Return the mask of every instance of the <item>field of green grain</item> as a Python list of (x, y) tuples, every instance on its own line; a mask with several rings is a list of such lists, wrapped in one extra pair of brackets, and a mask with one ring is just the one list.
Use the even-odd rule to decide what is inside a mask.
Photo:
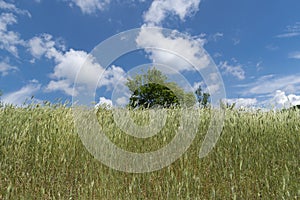
[[(85, 148), (75, 130), (73, 120), (72, 110), (65, 105), (44, 105), (38, 107), (33, 105), (25, 108), (6, 106), (0, 108), (0, 199), (300, 199), (300, 112), (295, 110), (276, 112), (226, 110), (225, 126), (216, 146), (208, 156), (202, 159), (198, 157), (199, 151), (208, 127), (210, 117), (209, 110), (199, 109), (200, 114), (198, 131), (196, 137), (191, 146), (182, 157), (171, 165), (158, 171), (139, 174), (121, 172), (109, 168), (94, 158)], [(170, 116), (167, 120), (166, 126), (156, 136), (146, 139), (138, 139), (121, 132), (114, 123), (110, 110), (100, 110), (97, 114), (100, 123), (108, 137), (118, 146), (127, 150), (138, 152), (146, 152), (161, 148), (171, 140), (178, 125), (176, 110), (170, 110)], [(137, 124), (147, 123), (147, 114), (143, 114), (144, 111), (137, 111), (133, 114)]]

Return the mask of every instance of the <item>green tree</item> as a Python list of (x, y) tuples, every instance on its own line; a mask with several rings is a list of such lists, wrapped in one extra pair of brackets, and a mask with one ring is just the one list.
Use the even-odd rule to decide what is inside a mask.
[(195, 92), (197, 99), (198, 102), (200, 106), (207, 107), (208, 107), (209, 103), (210, 94), (208, 93), (203, 92), (201, 86), (199, 86)]
[(129, 102), (129, 106), (134, 108), (139, 107), (150, 108), (154, 106), (170, 107), (173, 106), (193, 106), (196, 102), (195, 96), (192, 92), (188, 93), (181, 88), (174, 82), (167, 82), (167, 76), (160, 71), (155, 68), (151, 68), (146, 73), (137, 75), (132, 79), (128, 79), (126, 85), (129, 89), (132, 94)]
[(295, 110), (299, 109), (300, 111), (300, 104), (298, 105), (291, 106), (293, 107), (291, 108)]
[(156, 105), (159, 105), (165, 107), (169, 107), (179, 105), (179, 101), (177, 97), (172, 90), (171, 90), (167, 87), (166, 86), (154, 83), (149, 83), (141, 86), (136, 90), (134, 92), (130, 98), (130, 106), (134, 108), (139, 107), (150, 108)]

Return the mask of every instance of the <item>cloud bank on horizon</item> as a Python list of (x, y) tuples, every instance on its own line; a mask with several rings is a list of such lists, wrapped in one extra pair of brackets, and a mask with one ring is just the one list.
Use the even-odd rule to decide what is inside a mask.
[[(121, 1), (117, 0), (64, 0), (53, 2), (38, 0), (30, 2), (16, 2), (8, 0), (0, 0), (0, 78), (0, 89), (4, 91), (1, 101), (20, 105), (33, 95), (42, 100), (53, 99), (58, 96), (69, 98), (73, 95), (79, 95), (83, 90), (79, 88), (72, 89), (78, 71), (85, 62), (87, 67), (78, 83), (87, 87), (98, 82), (99, 74), (103, 74), (101, 82), (97, 86), (103, 94), (99, 96), (99, 101), (109, 104), (111, 91), (119, 80), (126, 80), (126, 72), (125, 65), (130, 66), (131, 62), (120, 65), (112, 65), (106, 70), (90, 58), (88, 52), (100, 41), (119, 32), (135, 27), (141, 27), (142, 31), (136, 40), (138, 47), (157, 46), (162, 49), (171, 48), (179, 52), (184, 52), (182, 56), (202, 67), (208, 66), (209, 61), (202, 50), (205, 49), (212, 55), (223, 76), (228, 98), (227, 102), (232, 103), (236, 102), (239, 107), (255, 107), (266, 106), (283, 107), (300, 104), (300, 75), (299, 71), (300, 59), (299, 48), (296, 44), (300, 39), (300, 16), (293, 9), (299, 2), (292, 0), (286, 7), (291, 8), (289, 13), (283, 13), (278, 26), (270, 25), (271, 21), (253, 23), (257, 21), (254, 15), (250, 20), (246, 15), (254, 4), (246, 2), (249, 6), (248, 10), (225, 15), (222, 7), (227, 5), (215, 1), (185, 0), (156, 0), (152, 1), (136, 0)], [(147, 49), (145, 57), (153, 63), (164, 63), (185, 74), (190, 81), (191, 85), (203, 84), (200, 79), (192, 73), (196, 70), (171, 52)], [(143, 27), (154, 27), (164, 27), (186, 33), (186, 35), (175, 34), (171, 37), (166, 37), (161, 31), (151, 32), (143, 32)], [(47, 16), (47, 10), (56, 10), (58, 18)], [(277, 4), (279, 9), (283, 5), (275, 2), (274, 10), (267, 15), (275, 16)], [(240, 4), (237, 0), (233, 9), (237, 10), (241, 9)], [(294, 12), (294, 24), (288, 24)], [(252, 33), (256, 30), (260, 31), (261, 36)], [(244, 26), (245, 22), (252, 30)], [(127, 102), (122, 98), (122, 103)]]

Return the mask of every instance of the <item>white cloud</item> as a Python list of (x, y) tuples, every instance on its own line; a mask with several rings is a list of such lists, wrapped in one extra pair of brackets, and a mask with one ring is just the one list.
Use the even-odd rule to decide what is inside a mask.
[(257, 71), (259, 71), (263, 69), (262, 65), (263, 63), (263, 61), (258, 61), (260, 62), (257, 62), (255, 66), (256, 66)]
[(275, 108), (287, 108), (296, 105), (300, 105), (300, 96), (294, 95), (296, 94), (292, 94), (286, 95), (286, 93), (285, 92), (281, 90), (277, 90), (274, 94), (273, 99), (272, 97), (269, 103)]
[(112, 101), (109, 99), (104, 98), (106, 97), (100, 97), (99, 100), (100, 100), (99, 103), (102, 104), (106, 104), (112, 106)]
[[(204, 92), (211, 94), (211, 95), (216, 93), (221, 89), (221, 85), (218, 83), (213, 84), (206, 86), (204, 82), (202, 81), (200, 82), (194, 82), (193, 86), (192, 87), (192, 91), (187, 90), (190, 92), (194, 92), (193, 93), (199, 88), (200, 85), (203, 93)], [(218, 74), (212, 74), (210, 75), (211, 77), (209, 78), (213, 79), (215, 78), (214, 76)], [(213, 82), (215, 81), (213, 80), (212, 80)]]
[[(82, 91), (86, 91), (95, 90), (94, 86), (100, 87), (105, 86), (109, 89), (113, 88), (118, 81), (122, 83), (126, 81), (125, 77), (125, 73), (123, 69), (116, 66), (112, 66), (105, 70), (102, 66), (99, 65), (93, 57), (86, 52), (78, 50), (70, 49), (64, 52), (65, 46), (60, 44), (58, 40), (54, 41), (52, 36), (48, 34), (43, 34), (33, 38), (28, 42), (28, 49), (34, 57), (38, 59), (44, 56), (49, 59), (53, 59), (55, 64), (54, 70), (50, 77), (52, 79), (46, 87), (45, 91), (49, 92), (56, 91), (62, 91), (68, 95), (78, 95)], [(75, 81), (77, 86), (75, 90), (73, 88)], [(100, 81), (98, 80), (102, 74)]]
[(293, 94), (289, 94), (288, 97), (288, 99), (292, 106), (296, 105), (300, 105), (300, 96), (298, 95)]
[(6, 1), (0, 0), (0, 9), (8, 11), (10, 11), (14, 12), (18, 14), (26, 15), (30, 17), (31, 17), (30, 13), (26, 10), (24, 10), (17, 8), (14, 4), (5, 2)]
[[(71, 49), (65, 53), (56, 53), (54, 58), (57, 65), (55, 66), (53, 74), (51, 74), (52, 81), (48, 85), (46, 89), (47, 91), (51, 91), (60, 90), (65, 92), (66, 94), (71, 95), (73, 94), (73, 85), (76, 80), (76, 85), (78, 86), (74, 92), (75, 96), (79, 94), (80, 90), (90, 91), (96, 89), (95, 86), (99, 88), (106, 85), (109, 89), (114, 87), (115, 84), (119, 81), (125, 81), (125, 73), (123, 69), (114, 65), (106, 70), (96, 62), (93, 57), (89, 56), (86, 52), (82, 51), (78, 51)], [(101, 80), (99, 79), (102, 74)], [(80, 74), (76, 74), (80, 72)]]
[(21, 46), (25, 46), (27, 45), (25, 41), (21, 38), (19, 33), (15, 31), (8, 30), (8, 26), (18, 23), (17, 18), (15, 14), (22, 15), (26, 15), (29, 17), (31, 17), (30, 13), (26, 10), (24, 10), (17, 8), (14, 4), (5, 2), (6, 1), (0, 0), (0, 10), (4, 10), (5, 11), (1, 13), (0, 18), (0, 49), (4, 49), (12, 54), (16, 57), (18, 57), (18, 47)]
[(9, 30), (7, 26), (15, 24), (17, 23), (17, 18), (14, 14), (26, 15), (29, 17), (31, 17), (30, 13), (26, 10), (24, 10), (17, 8), (14, 4), (5, 2), (6, 1), (0, 0), (0, 10), (4, 10), (5, 11), (1, 13), (0, 18), (0, 49), (4, 49), (12, 54), (16, 57), (18, 57), (18, 46), (23, 46), (25, 45), (25, 41), (24, 41), (20, 38), (20, 34), (17, 32)]
[(127, 103), (128, 105), (128, 101), (129, 101), (127, 97), (121, 97), (116, 100), (117, 105), (122, 106), (126, 105)]
[(286, 33), (275, 36), (278, 38), (286, 38), (295, 37), (300, 35), (300, 32), (292, 32), (290, 33)]
[(223, 53), (218, 52), (214, 53), (213, 57), (216, 58), (222, 57), (223, 55), (221, 54)]
[(0, 39), (1, 37), (0, 44), (0, 49), (2, 49), (6, 50), (12, 54), (16, 57), (18, 57), (18, 50), (17, 46), (19, 45), (23, 45), (24, 43), (24, 41), (20, 39), (20, 37), (18, 33), (12, 31), (8, 32), (1, 32), (0, 30)]
[(111, 108), (112, 106), (113, 105), (111, 100), (104, 97), (100, 97), (99, 100), (99, 102), (94, 106), (97, 108), (101, 106), (105, 107), (106, 108)]
[(267, 49), (271, 51), (275, 51), (279, 49), (279, 47), (273, 44), (270, 44), (266, 46), (266, 50)]
[(28, 48), (30, 52), (35, 58), (39, 58), (45, 54), (49, 51), (50, 51), (50, 49), (54, 48), (55, 44), (56, 43), (52, 40), (52, 36), (48, 34), (42, 34), (42, 35), (38, 37), (34, 37), (28, 41)]
[(242, 85), (238, 86), (244, 88), (244, 90), (243, 94), (254, 94), (259, 95), (257, 94), (264, 95), (269, 95), (273, 93), (277, 90), (281, 90), (290, 93), (292, 93), (300, 91), (300, 75), (298, 74), (294, 75), (292, 75), (280, 77), (273, 75), (269, 75), (263, 76), (261, 77), (249, 84)]
[(224, 102), (229, 104), (230, 105), (236, 104), (235, 105), (235, 107), (238, 108), (245, 108), (254, 107), (256, 106), (258, 102), (256, 98), (235, 98), (231, 99), (225, 99)]
[(210, 85), (207, 86), (208, 91), (210, 94), (214, 94), (218, 92), (221, 88), (221, 85), (218, 83)]
[(24, 42), (20, 37), (19, 33), (13, 31), (9, 31), (7, 28), (8, 25), (11, 25), (17, 23), (17, 20), (15, 15), (11, 13), (2, 13), (0, 16), (0, 49), (2, 49), (6, 50), (15, 56), (18, 57), (18, 51), (17, 47), (18, 45), (22, 45), (26, 44)]
[(3, 31), (7, 31), (7, 26), (10, 25), (17, 23), (17, 20), (15, 15), (11, 13), (2, 13), (0, 17), (0, 30)]
[(73, 95), (78, 95), (78, 91), (74, 90), (71, 83), (66, 79), (62, 79), (64, 80), (55, 80), (57, 81), (52, 80), (49, 82), (46, 88), (46, 92), (57, 91), (61, 91), (68, 95), (72, 96)]
[(203, 81), (200, 82), (194, 82), (193, 86), (192, 87), (192, 91), (190, 92), (192, 92), (196, 91), (199, 87), (200, 85), (202, 89), (203, 89), (205, 85)]
[(72, 2), (71, 6), (72, 5), (74, 4), (79, 7), (84, 14), (93, 14), (97, 12), (98, 10), (103, 11), (108, 4), (109, 6), (110, 0), (68, 0)]
[[(160, 29), (149, 29), (143, 26), (139, 35), (136, 40), (138, 48), (144, 48), (147, 53), (154, 63), (158, 63), (167, 65), (178, 71), (188, 70), (192, 71), (196, 70), (190, 65), (192, 64), (198, 69), (202, 69), (206, 67), (210, 64), (209, 56), (205, 52), (202, 46), (205, 44), (205, 40), (199, 37), (194, 37), (180, 34), (174, 30), (170, 36), (165, 36)], [(179, 51), (180, 55), (175, 54)], [(191, 64), (186, 61), (187, 59)]]
[(287, 108), (296, 105), (300, 105), (300, 96), (295, 94), (291, 94), (287, 95), (287, 93), (281, 90), (277, 90), (273, 92), (270, 95), (264, 96), (264, 100), (259, 100), (256, 98), (241, 98), (225, 99), (224, 102), (229, 104), (231, 105), (235, 103), (235, 107), (240, 108), (263, 108), (268, 110), (269, 109), (278, 109)]
[(285, 31), (284, 31), (285, 33), (277, 35), (274, 37), (281, 38), (288, 38), (293, 37), (300, 36), (300, 22), (296, 22), (294, 25), (290, 25), (286, 27)]
[[(70, 95), (72, 94), (73, 84), (77, 81), (78, 86), (83, 85), (89, 90), (93, 85), (97, 85), (98, 79), (104, 70), (100, 65), (94, 62), (93, 58), (89, 57), (87, 53), (83, 51), (78, 51), (71, 49), (65, 53), (58, 52), (54, 52), (54, 54), (50, 53), (49, 57), (53, 57), (57, 64), (54, 69), (54, 71), (51, 75), (51, 78), (55, 79), (55, 81), (53, 80), (49, 83), (46, 89), (48, 91), (63, 90), (66, 94)], [(80, 74), (76, 80), (76, 75), (80, 70)], [(76, 89), (74, 95), (77, 95), (79, 91)]]
[(221, 38), (225, 35), (224, 34), (219, 32), (216, 33), (211, 36), (211, 39), (216, 42)]
[(237, 65), (229, 65), (226, 60), (225, 62), (221, 62), (219, 65), (220, 68), (223, 69), (225, 74), (230, 74), (235, 77), (239, 79), (240, 80), (246, 79), (245, 78), (245, 72), (242, 67), (243, 66), (239, 64)]
[(293, 52), (289, 54), (289, 58), (298, 59), (300, 59), (300, 52)]
[(224, 102), (229, 104), (231, 105), (235, 103), (235, 107), (240, 108), (261, 108), (269, 110), (270, 109), (278, 109), (287, 108), (296, 105), (300, 105), (300, 96), (295, 94), (291, 94), (287, 95), (284, 91), (280, 90), (277, 90), (267, 96), (265, 96), (264, 100), (259, 100), (256, 98), (241, 98), (225, 99)]
[(286, 93), (280, 90), (277, 90), (275, 93), (274, 97), (272, 98), (272, 102), (273, 102), (278, 105), (283, 106), (288, 102), (288, 99), (286, 95), (284, 94)]
[(163, 20), (169, 15), (174, 15), (178, 16), (181, 20), (185, 20), (186, 17), (189, 16), (198, 11), (200, 2), (200, 0), (154, 0), (151, 5), (149, 9), (145, 14), (144, 12), (144, 19), (145, 23), (151, 26), (160, 25)]
[(3, 96), (2, 101), (6, 104), (22, 105), (26, 100), (26, 99), (30, 99), (34, 94), (40, 90), (41, 85), (35, 81), (33, 81), (27, 85), (23, 87), (19, 90), (11, 93), (6, 94)]
[(236, 38), (233, 38), (232, 41), (233, 41), (233, 45), (237, 45), (240, 44), (240, 39)]
[(0, 61), (0, 72), (1, 76), (5, 76), (11, 71), (17, 71), (18, 69), (18, 68), (7, 63), (2, 61), (1, 63)]
[(219, 74), (217, 73), (213, 73), (209, 74), (209, 76), (210, 80), (215, 81), (217, 81), (219, 77)]

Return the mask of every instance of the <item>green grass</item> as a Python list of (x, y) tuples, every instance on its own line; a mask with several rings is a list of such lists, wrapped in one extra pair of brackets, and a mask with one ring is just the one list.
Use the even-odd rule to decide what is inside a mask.
[[(98, 161), (86, 150), (75, 131), (71, 109), (63, 105), (45, 105), (47, 106), (20, 108), (9, 106), (0, 108), (0, 199), (179, 199), (298, 199), (300, 195), (300, 111), (272, 112), (243, 112), (235, 110), (226, 110), (225, 125), (221, 136), (216, 146), (208, 156), (202, 159), (198, 158), (200, 148), (208, 127), (208, 123), (210, 118), (208, 110), (199, 110), (201, 116), (199, 120), (200, 125), (195, 139), (191, 146), (183, 156), (171, 165), (155, 172), (139, 174), (121, 172), (109, 168)], [(171, 140), (178, 125), (178, 110), (170, 110), (166, 125), (158, 135), (147, 139), (137, 139), (122, 132), (114, 123), (110, 111), (100, 110), (97, 115), (100, 123), (109, 138), (120, 147), (130, 151), (145, 152), (161, 148)], [(146, 124), (149, 120), (145, 111), (136, 111), (132, 116), (137, 123)]]

